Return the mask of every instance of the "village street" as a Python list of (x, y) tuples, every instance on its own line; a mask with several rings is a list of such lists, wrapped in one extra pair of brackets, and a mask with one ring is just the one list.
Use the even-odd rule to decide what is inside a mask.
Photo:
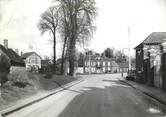
[(150, 98), (137, 91), (129, 86), (125, 84), (120, 82), (118, 79), (119, 79), (121, 75), (119, 74), (111, 74), (107, 75), (88, 75), (84, 76), (84, 81), (74, 86), (69, 89), (67, 89), (39, 102), (32, 105), (28, 107), (22, 109), (7, 116), (8, 117), (164, 117), (165, 115), (162, 111), (162, 109), (158, 104), (153, 102)]

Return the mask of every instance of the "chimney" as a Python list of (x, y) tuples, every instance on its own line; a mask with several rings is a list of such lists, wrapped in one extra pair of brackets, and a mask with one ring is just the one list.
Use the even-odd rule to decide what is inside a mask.
[(15, 51), (19, 56), (19, 51), (16, 47)]
[(8, 48), (8, 40), (6, 39), (4, 39), (4, 46), (7, 50)]
[(23, 52), (21, 52), (21, 57), (23, 54)]

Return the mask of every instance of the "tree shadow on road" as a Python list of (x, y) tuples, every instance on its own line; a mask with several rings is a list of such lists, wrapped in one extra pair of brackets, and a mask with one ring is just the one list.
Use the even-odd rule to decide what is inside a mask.
[[(110, 82), (114, 84), (115, 85), (106, 86), (102, 88), (100, 87), (84, 87), (83, 90), (79, 90), (80, 93), (71, 101), (59, 115), (58, 117), (141, 117), (139, 116), (146, 117), (157, 117), (156, 113), (152, 113), (147, 112), (146, 110), (152, 107), (145, 97), (144, 96), (137, 93), (136, 91), (129, 87), (125, 84), (118, 81), (110, 80), (102, 80), (105, 82)], [(161, 114), (159, 113), (157, 113), (157, 114)]]
[(125, 83), (118, 80), (101, 80), (104, 82), (108, 82), (113, 85), (110, 86), (120, 86), (128, 88), (133, 88), (131, 86)]

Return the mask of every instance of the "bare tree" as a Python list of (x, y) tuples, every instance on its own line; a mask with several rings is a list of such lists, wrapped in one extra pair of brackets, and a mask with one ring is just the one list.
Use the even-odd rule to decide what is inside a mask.
[(105, 56), (109, 58), (113, 58), (114, 57), (113, 53), (113, 49), (110, 48), (106, 48), (103, 53), (104, 53)]
[(38, 24), (38, 27), (41, 32), (41, 34), (45, 34), (43, 33), (48, 32), (52, 34), (53, 38), (53, 58), (54, 68), (54, 72), (56, 72), (56, 34), (58, 26), (59, 20), (59, 12), (58, 7), (51, 7), (45, 11), (41, 16), (41, 18)]
[(64, 73), (64, 65), (65, 59), (66, 57), (65, 56), (66, 52), (65, 54), (66, 50), (67, 42), (67, 37), (64, 37), (64, 39), (62, 51), (61, 60), (62, 58), (61, 65), (61, 74), (64, 75), (62, 74), (66, 74), (68, 73)]
[(63, 14), (63, 18), (61, 19), (65, 19), (62, 21), (65, 21), (64, 26), (65, 30), (64, 32), (66, 35), (68, 41), (67, 42), (67, 46), (66, 57), (69, 58), (69, 75), (74, 75), (74, 71), (76, 59), (76, 54), (75, 56), (76, 50), (76, 45), (77, 43), (81, 43), (89, 38), (91, 34), (91, 31), (92, 33), (94, 28), (93, 24), (93, 20), (96, 15), (96, 13), (95, 0), (55, 0), (57, 1), (61, 4), (58, 5), (62, 8)]
[(67, 70), (66, 70), (67, 68), (64, 69), (64, 67), (67, 67), (66, 63), (67, 65), (67, 45), (68, 41), (69, 27), (69, 22), (67, 18), (68, 18), (67, 16), (67, 12), (63, 6), (64, 5), (60, 5), (61, 10), (60, 11), (61, 15), (59, 27), (60, 27), (59, 30), (59, 31), (61, 35), (61, 37), (63, 41), (63, 45), (61, 59), (62, 59), (61, 64), (61, 74), (67, 75)]

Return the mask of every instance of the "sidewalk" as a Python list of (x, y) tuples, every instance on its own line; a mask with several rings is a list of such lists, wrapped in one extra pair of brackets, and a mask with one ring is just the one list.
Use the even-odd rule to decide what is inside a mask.
[(158, 101), (162, 104), (166, 105), (166, 92), (165, 92), (158, 88), (148, 86), (144, 84), (139, 84), (135, 82), (131, 81), (128, 81), (124, 79), (120, 79), (120, 81), (125, 83), (138, 90), (151, 97)]
[(1, 110), (0, 111), (0, 117), (2, 116), (2, 117), (9, 114), (13, 112), (21, 109), (28, 106), (40, 101), (48, 97), (57, 93), (61, 91), (66, 90), (71, 87), (83, 81), (83, 78), (81, 78), (77, 80), (69, 83), (65, 85), (60, 86), (54, 90), (50, 91), (45, 91), (38, 93), (37, 94), (30, 97), (26, 99), (21, 100), (7, 107), (6, 107)]

